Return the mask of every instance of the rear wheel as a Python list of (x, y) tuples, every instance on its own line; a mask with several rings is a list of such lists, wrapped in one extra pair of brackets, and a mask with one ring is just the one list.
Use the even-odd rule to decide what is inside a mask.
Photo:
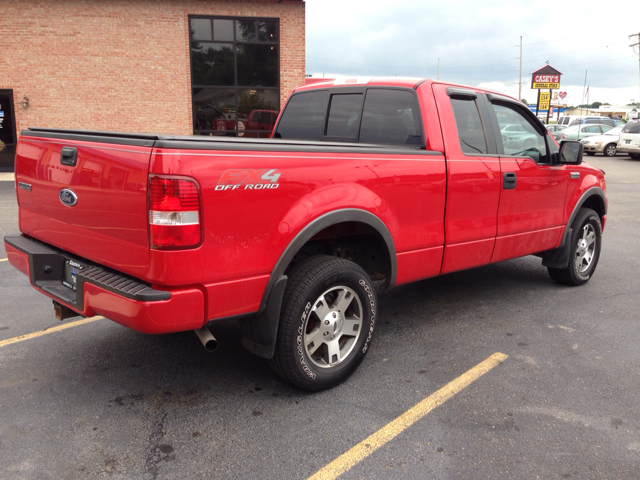
[(596, 212), (587, 208), (583, 208), (579, 212), (572, 224), (571, 238), (566, 240), (570, 242), (570, 256), (569, 263), (566, 268), (561, 269), (548, 267), (548, 271), (551, 278), (560, 283), (576, 286), (584, 284), (590, 279), (596, 268), (599, 258), (601, 246), (601, 222), (600, 218)]
[(640, 160), (640, 154), (633, 153), (629, 153), (630, 158), (636, 160)]
[(289, 277), (284, 297), (274, 357), (270, 361), (270, 366), (280, 377), (302, 389), (316, 391), (330, 388), (342, 382), (352, 374), (363, 359), (369, 348), (375, 323), (376, 297), (368, 275), (357, 264), (341, 258), (326, 256), (319, 256), (306, 259), (293, 266), (287, 273)]
[(607, 145), (606, 145), (603, 152), (604, 156), (608, 157), (615, 156), (616, 154), (617, 147), (616, 143), (611, 143)]

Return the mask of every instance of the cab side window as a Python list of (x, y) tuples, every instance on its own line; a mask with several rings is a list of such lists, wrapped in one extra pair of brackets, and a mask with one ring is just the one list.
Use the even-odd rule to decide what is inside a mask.
[(360, 130), (359, 143), (373, 143), (391, 145), (422, 145), (422, 137), (418, 115), (419, 111), (412, 93), (403, 90), (383, 89), (372, 88), (367, 90)]
[(474, 98), (451, 98), (451, 102), (454, 113), (459, 139), (461, 149), (463, 153), (471, 155), (484, 154), (488, 154), (486, 137), (476, 102)]
[(502, 150), (506, 156), (516, 156), (529, 157), (537, 163), (550, 163), (550, 158), (547, 149), (544, 135), (538, 132), (533, 123), (534, 119), (531, 119), (522, 112), (518, 111), (517, 107), (513, 107), (506, 103), (492, 103), (493, 109), (496, 116), (500, 131), (497, 139), (499, 148), (502, 144)]

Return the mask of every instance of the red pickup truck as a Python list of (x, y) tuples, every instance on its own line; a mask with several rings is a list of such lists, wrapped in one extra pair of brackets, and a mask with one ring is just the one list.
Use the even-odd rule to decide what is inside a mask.
[[(428, 80), (394, 79), (345, 80), (299, 87), (292, 92), (276, 124), (272, 139), (147, 135), (31, 128), (21, 133), (16, 155), (16, 177), (21, 235), (4, 237), (9, 262), (29, 277), (34, 287), (52, 299), (58, 317), (101, 315), (140, 332), (159, 333), (195, 330), (204, 342), (214, 343), (207, 326), (222, 318), (239, 318), (243, 347), (267, 359), (278, 376), (304, 389), (320, 390), (340, 383), (354, 371), (369, 349), (378, 315), (375, 290), (530, 254), (538, 255), (554, 280), (575, 286), (587, 282), (597, 266), (607, 211), (604, 172), (582, 162), (582, 145), (578, 142), (557, 143), (524, 104), (512, 98), (480, 89)], [(527, 142), (503, 142), (501, 131), (512, 124), (527, 132)]]

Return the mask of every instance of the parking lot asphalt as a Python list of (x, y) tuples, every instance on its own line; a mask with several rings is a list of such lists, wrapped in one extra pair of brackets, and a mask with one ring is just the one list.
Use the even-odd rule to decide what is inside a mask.
[[(0, 479), (111, 478), (115, 479), (256, 478), (336, 478), (327, 467), (347, 456), (340, 478), (445, 479), (507, 478), (640, 479), (640, 331), (638, 327), (640, 248), (640, 163), (621, 156), (610, 158), (598, 156), (584, 159), (606, 171), (609, 209), (599, 267), (590, 282), (577, 289), (554, 284), (537, 257), (527, 257), (401, 286), (379, 297), (380, 318), (370, 354), (348, 382), (325, 392), (310, 394), (288, 386), (271, 373), (265, 362), (240, 348), (237, 322), (223, 321), (211, 327), (221, 346), (214, 354), (206, 353), (193, 332), (153, 336), (136, 333), (103, 318), (41, 336), (42, 330), (58, 326), (50, 301), (30, 287), (26, 278), (7, 263), (3, 245), (0, 252)], [(19, 231), (13, 182), (0, 181), (0, 235)], [(440, 403), (432, 404), (434, 396), (490, 358), (501, 360)], [(389, 439), (357, 458), (349, 453), (365, 440), (385, 434), (390, 425), (397, 429)], [(421, 416), (399, 427), (394, 422), (421, 404)]]

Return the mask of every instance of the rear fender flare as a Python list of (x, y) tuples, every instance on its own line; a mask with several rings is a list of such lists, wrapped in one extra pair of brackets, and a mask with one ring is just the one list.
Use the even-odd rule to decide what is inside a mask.
[(385, 284), (386, 288), (391, 288), (395, 283), (397, 268), (396, 251), (392, 235), (384, 222), (377, 216), (365, 210), (355, 209), (343, 209), (330, 212), (320, 216), (309, 223), (297, 234), (285, 249), (274, 266), (261, 303), (260, 312), (266, 307), (267, 301), (272, 288), (275, 283), (284, 273), (298, 251), (312, 238), (318, 233), (330, 226), (346, 222), (359, 222), (370, 226), (377, 231), (385, 243), (389, 253), (391, 270), (389, 278)]
[(390, 274), (385, 286), (390, 289), (395, 283), (397, 268), (397, 263), (395, 246), (390, 232), (382, 220), (370, 212), (359, 209), (343, 209), (327, 213), (313, 220), (298, 233), (283, 252), (277, 262), (272, 272), (263, 296), (261, 307), (257, 316), (241, 319), (242, 345), (254, 354), (268, 359), (272, 358), (274, 352), (282, 300), (287, 280), (285, 271), (298, 251), (312, 238), (318, 233), (330, 226), (346, 222), (357, 222), (369, 225), (379, 234), (385, 243), (389, 254), (390, 266)]

